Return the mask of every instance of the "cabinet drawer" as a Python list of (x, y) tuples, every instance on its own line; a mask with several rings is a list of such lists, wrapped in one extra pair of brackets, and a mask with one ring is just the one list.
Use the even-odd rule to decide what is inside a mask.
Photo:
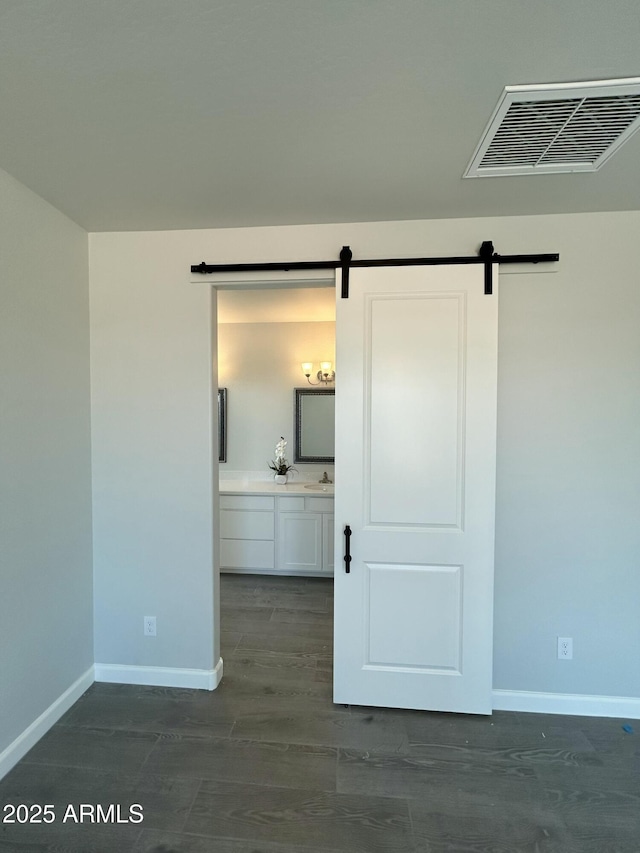
[(220, 508), (223, 509), (269, 510), (273, 511), (275, 507), (274, 497), (263, 495), (220, 495)]
[(305, 510), (319, 512), (334, 512), (334, 498), (314, 497), (305, 497)]
[(287, 497), (280, 497), (278, 500), (278, 511), (304, 511), (305, 507), (305, 496), (289, 496)]
[(220, 543), (220, 562), (221, 568), (240, 568), (273, 569), (275, 564), (274, 559), (274, 541), (240, 540), (223, 539)]
[(220, 528), (221, 538), (259, 540), (274, 540), (274, 513), (245, 510), (220, 510)]

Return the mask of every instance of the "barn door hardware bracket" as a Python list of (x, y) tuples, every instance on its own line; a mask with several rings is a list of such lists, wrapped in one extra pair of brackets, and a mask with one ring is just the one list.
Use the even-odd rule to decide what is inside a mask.
[(492, 241), (483, 241), (479, 250), (479, 256), (484, 262), (484, 295), (491, 295), (493, 291), (492, 270), (492, 265), (498, 257), (494, 251), (494, 247)]
[(340, 253), (341, 271), (341, 298), (348, 298), (349, 294), (349, 267), (352, 260), (353, 254), (349, 246), (343, 246), (343, 247)]

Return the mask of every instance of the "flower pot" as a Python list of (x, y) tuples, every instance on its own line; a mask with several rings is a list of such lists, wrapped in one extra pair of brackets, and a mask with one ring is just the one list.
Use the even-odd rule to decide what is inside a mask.
[(275, 474), (274, 476), (274, 480), (275, 484), (281, 485), (285, 485), (287, 482), (288, 475), (286, 474)]

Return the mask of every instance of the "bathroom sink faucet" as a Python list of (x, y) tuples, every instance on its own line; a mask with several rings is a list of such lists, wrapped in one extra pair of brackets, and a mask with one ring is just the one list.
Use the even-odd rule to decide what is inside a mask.
[(331, 484), (333, 481), (327, 477), (327, 472), (325, 471), (321, 480), (319, 480), (319, 483), (324, 484)]

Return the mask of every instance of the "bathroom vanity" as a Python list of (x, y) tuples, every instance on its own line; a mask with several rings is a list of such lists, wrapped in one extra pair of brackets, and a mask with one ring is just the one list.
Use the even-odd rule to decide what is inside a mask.
[(333, 486), (316, 483), (294, 483), (279, 485), (269, 482), (246, 482), (220, 481), (220, 571), (289, 575), (332, 576), (334, 569), (333, 547), (334, 531), (334, 507)]

